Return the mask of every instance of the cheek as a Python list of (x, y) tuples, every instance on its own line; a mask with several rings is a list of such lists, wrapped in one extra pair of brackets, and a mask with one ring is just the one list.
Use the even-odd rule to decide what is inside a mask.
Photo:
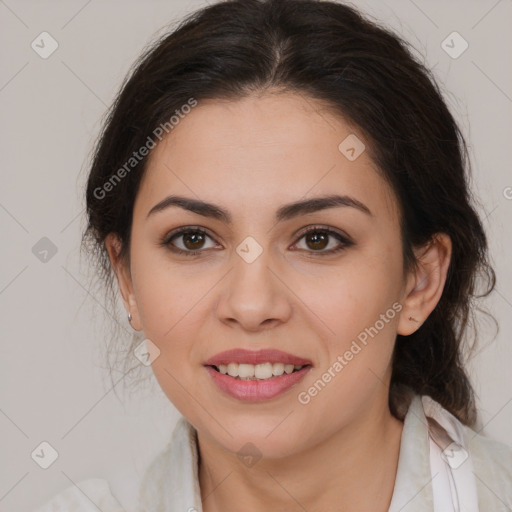
[(396, 250), (389, 248), (369, 248), (355, 252), (340, 260), (339, 265), (297, 268), (297, 280), (294, 287), (300, 297), (304, 297), (308, 308), (318, 314), (316, 322), (333, 345), (341, 349), (348, 341), (356, 338), (364, 329), (374, 325), (381, 315), (390, 310), (388, 317), (395, 317), (396, 310), (390, 309), (399, 298), (402, 285), (402, 271), (401, 254)]
[(362, 396), (369, 396), (384, 380), (390, 365), (395, 341), (398, 318), (402, 306), (399, 302), (402, 275), (401, 254), (396, 249), (380, 247), (370, 251), (362, 252), (336, 270), (336, 275), (323, 280), (324, 287), (318, 286), (310, 296), (309, 306), (319, 313), (322, 323), (329, 327), (330, 333), (324, 339), (326, 357), (322, 359), (317, 375), (307, 383), (310, 387), (313, 380), (324, 377), (328, 384), (323, 388), (321, 382), (318, 386), (322, 391), (315, 400), (321, 408), (327, 408), (334, 403), (347, 403), (356, 408)]
[(332, 368), (335, 363), (340, 363), (332, 370), (343, 376), (342, 380), (357, 381), (371, 370), (377, 375), (383, 376), (390, 362), (396, 335), (396, 327), (400, 305), (390, 297), (388, 301), (384, 296), (377, 296), (377, 290), (373, 289), (374, 295), (356, 295), (350, 294), (340, 297), (335, 305), (331, 305), (329, 310), (324, 310), (327, 320), (335, 334), (329, 338), (327, 349), (328, 361), (323, 362), (326, 368)]
[(141, 239), (133, 252), (132, 263), (132, 274), (138, 309), (146, 337), (155, 341), (156, 344), (168, 345), (167, 340), (176, 339), (175, 333), (190, 324), (195, 312), (194, 306), (205, 292), (208, 285), (208, 279), (199, 279), (196, 273), (191, 272), (192, 267), (181, 266), (173, 264), (163, 248), (157, 248), (151, 247), (147, 240)]
[(211, 313), (211, 306), (204, 298), (218, 279), (213, 273), (206, 270), (199, 271), (192, 265), (188, 266), (172, 264), (166, 257), (164, 250), (145, 249), (142, 244), (133, 252), (132, 263), (132, 274), (137, 301), (138, 310), (141, 320), (145, 337), (155, 344), (160, 352), (152, 364), (155, 375), (165, 393), (174, 401), (182, 401), (183, 388), (179, 385), (187, 382), (187, 390), (194, 394), (195, 381), (188, 382), (191, 370), (199, 366), (201, 360), (200, 347), (202, 321)]

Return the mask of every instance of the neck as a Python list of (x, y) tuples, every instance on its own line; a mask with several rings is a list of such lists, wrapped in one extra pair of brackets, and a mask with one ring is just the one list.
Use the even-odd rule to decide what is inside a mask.
[(198, 434), (198, 440), (200, 456), (199, 477), (204, 512), (233, 512), (242, 508), (249, 512), (276, 510), (319, 512), (337, 511), (358, 512), (362, 510), (387, 511), (392, 497), (397, 469), (403, 423), (391, 415), (387, 406), (369, 410), (365, 417), (341, 429), (317, 445), (284, 458), (276, 459), (262, 459), (250, 468), (244, 467), (234, 454)]

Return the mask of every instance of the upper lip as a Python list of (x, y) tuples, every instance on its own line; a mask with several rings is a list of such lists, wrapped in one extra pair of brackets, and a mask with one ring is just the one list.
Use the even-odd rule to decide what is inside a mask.
[(255, 351), (251, 351), (240, 348), (225, 351), (217, 354), (204, 363), (205, 366), (211, 366), (226, 365), (230, 363), (247, 364), (251, 364), (255, 365), (269, 362), (274, 363), (292, 364), (299, 366), (312, 365), (311, 361), (276, 349), (264, 349)]

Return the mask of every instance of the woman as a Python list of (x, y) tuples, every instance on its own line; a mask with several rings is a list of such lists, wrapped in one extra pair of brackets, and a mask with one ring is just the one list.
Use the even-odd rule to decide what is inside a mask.
[[(143, 55), (115, 101), (97, 146), (87, 186), (88, 227), (84, 238), (110, 285), (114, 275), (132, 328), (145, 336), (144, 344), (131, 347), (143, 364), (150, 364), (163, 391), (183, 415), (168, 446), (151, 465), (141, 485), (137, 510), (166, 511), (296, 510), (391, 511), (506, 510), (512, 506), (512, 449), (477, 433), (473, 389), (466, 373), (462, 352), (478, 276), (487, 278), (487, 294), (494, 288), (494, 273), (488, 262), (486, 236), (473, 206), (467, 180), (468, 163), (465, 142), (431, 74), (412, 57), (403, 41), (344, 4), (314, 0), (238, 0), (214, 4), (195, 13)], [(104, 511), (120, 510), (105, 480), (92, 479), (82, 483), (82, 492), (70, 487), (41, 510), (87, 510), (92, 502)]]

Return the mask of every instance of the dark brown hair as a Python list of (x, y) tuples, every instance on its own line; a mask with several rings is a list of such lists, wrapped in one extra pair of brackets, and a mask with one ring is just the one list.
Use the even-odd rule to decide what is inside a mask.
[[(463, 349), (470, 343), (465, 335), (474, 311), (473, 299), (490, 294), (495, 284), (495, 274), (488, 261), (486, 236), (473, 204), (469, 183), (470, 162), (465, 141), (443, 99), (439, 86), (431, 72), (413, 56), (408, 44), (391, 31), (366, 17), (350, 6), (330, 1), (304, 0), (231, 0), (217, 3), (188, 15), (174, 30), (160, 38), (144, 52), (125, 81), (108, 114), (94, 152), (86, 193), (88, 225), (83, 235), (83, 246), (88, 248), (98, 263), (97, 274), (113, 295), (113, 274), (105, 245), (105, 236), (116, 233), (122, 242), (122, 256), (129, 262), (130, 235), (134, 202), (146, 165), (147, 157), (142, 158), (119, 179), (119, 171), (137, 150), (155, 138), (155, 130), (191, 99), (239, 99), (250, 94), (269, 91), (296, 92), (320, 101), (332, 111), (360, 128), (369, 144), (370, 155), (395, 192), (400, 208), (405, 272), (415, 266), (413, 247), (428, 243), (437, 232), (447, 233), (452, 241), (453, 253), (444, 290), (438, 305), (417, 331), (406, 337), (398, 335), (395, 346), (389, 402), (392, 413), (396, 415), (407, 388), (432, 397), (466, 424), (473, 425), (477, 418), (473, 390), (464, 367)], [(477, 295), (477, 279), (483, 277), (483, 294)]]

